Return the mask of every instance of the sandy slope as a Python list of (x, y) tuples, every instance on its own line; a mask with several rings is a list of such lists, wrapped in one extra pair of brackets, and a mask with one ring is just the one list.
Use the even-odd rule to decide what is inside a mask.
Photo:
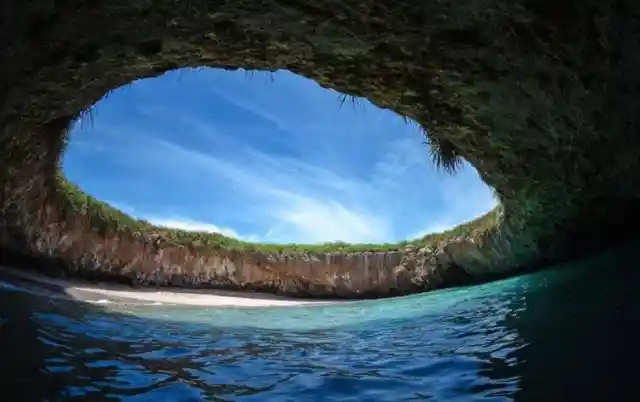
[(75, 299), (91, 302), (102, 301), (125, 302), (147, 302), (167, 304), (199, 306), (255, 307), (294, 306), (331, 304), (345, 302), (340, 300), (330, 301), (322, 301), (287, 298), (268, 294), (211, 290), (171, 289), (170, 291), (150, 288), (134, 289), (128, 286), (101, 283), (97, 284), (65, 279), (56, 279), (35, 273), (8, 267), (0, 266), (0, 274), (14, 277), (58, 290)]

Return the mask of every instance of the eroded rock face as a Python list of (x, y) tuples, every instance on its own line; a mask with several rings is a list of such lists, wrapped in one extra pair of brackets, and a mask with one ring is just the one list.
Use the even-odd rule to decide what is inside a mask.
[[(353, 1), (349, 0), (184, 1), (180, 0), (90, 2), (79, 0), (59, 2), (7, 0), (0, 7), (0, 57), (3, 73), (0, 77), (0, 247), (7, 252), (21, 251), (34, 256), (47, 256), (78, 272), (116, 272), (146, 282), (218, 283), (230, 287), (249, 287), (294, 293), (314, 287), (313, 294), (355, 294), (399, 288), (413, 291), (546, 265), (636, 235), (628, 223), (640, 217), (640, 135), (640, 3), (633, 0), (550, 1), (514, 0)], [(432, 254), (416, 250), (368, 255), (300, 256), (294, 261), (273, 255), (208, 253), (169, 246), (154, 249), (151, 238), (125, 238), (115, 233), (99, 233), (83, 221), (81, 214), (64, 209), (52, 188), (68, 122), (111, 90), (137, 79), (188, 66), (290, 70), (345, 93), (362, 96), (376, 104), (412, 118), (428, 130), (430, 138), (445, 144), (470, 162), (499, 195), (505, 213), (501, 226), (477, 239), (455, 239)]]
[[(62, 260), (63, 264), (48, 272), (57, 275), (75, 276), (92, 279), (126, 281), (134, 285), (197, 287), (208, 287), (262, 291), (304, 297), (373, 297), (404, 294), (465, 282), (466, 276), (451, 259), (441, 259), (442, 250), (409, 247), (402, 251), (347, 253), (300, 253), (289, 255), (256, 251), (212, 250), (197, 245), (187, 246), (179, 245), (159, 236), (131, 233), (124, 231), (99, 234), (91, 230), (89, 222), (85, 220), (71, 220), (61, 217), (54, 205), (44, 205), (36, 219), (45, 225), (26, 225), (25, 240), (31, 254)], [(1, 240), (5, 245), (10, 239), (5, 235)]]
[[(470, 254), (463, 245), (454, 251), (448, 250), (452, 246), (434, 247), (419, 247), (411, 245), (399, 251), (388, 252), (336, 253), (299, 253), (291, 255), (253, 251), (210, 250), (197, 241), (189, 245), (179, 245), (161, 235), (152, 233), (135, 233), (128, 230), (101, 232), (93, 228), (88, 216), (76, 209), (62, 207), (65, 203), (54, 190), (54, 185), (43, 172), (48, 163), (47, 142), (40, 142), (41, 154), (13, 177), (20, 179), (7, 181), (0, 228), (0, 243), (3, 253), (18, 252), (40, 257), (44, 260), (40, 268), (53, 275), (75, 276), (88, 279), (124, 281), (134, 285), (197, 287), (263, 291), (300, 297), (342, 297), (346, 298), (375, 297), (404, 294), (470, 282), (469, 276), (455, 260), (455, 255)], [(34, 147), (39, 142), (26, 140)]]

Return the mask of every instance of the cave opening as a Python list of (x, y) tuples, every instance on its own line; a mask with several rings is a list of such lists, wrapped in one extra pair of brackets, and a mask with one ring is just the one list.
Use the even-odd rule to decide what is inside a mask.
[[(1, 85), (0, 134), (3, 149), (0, 174), (1, 248), (64, 263), (71, 271), (106, 271), (125, 275), (153, 270), (164, 257), (172, 264), (203, 246), (200, 239), (177, 237), (142, 224), (128, 228), (119, 224), (123, 215), (101, 207), (98, 214), (87, 214), (88, 197), (56, 173), (67, 130), (80, 111), (87, 110), (108, 92), (139, 79), (154, 77), (179, 68), (206, 66), (228, 69), (287, 70), (317, 82), (320, 86), (363, 98), (415, 121), (427, 130), (436, 159), (446, 168), (463, 156), (500, 198), (500, 210), (490, 215), (479, 234), (467, 225), (435, 245), (442, 251), (438, 261), (410, 259), (388, 263), (415, 273), (414, 265), (444, 272), (446, 267), (463, 267), (466, 273), (517, 272), (546, 266), (636, 235), (632, 225), (609, 234), (638, 214), (638, 158), (637, 67), (637, 41), (623, 39), (637, 37), (634, 6), (604, 10), (586, 5), (570, 13), (557, 13), (525, 2), (455, 5), (443, 2), (414, 5), (387, 1), (372, 7), (327, 4), (311, 7), (303, 2), (245, 4), (241, 3), (162, 6), (150, 3), (59, 3), (23, 13), (23, 3), (12, 1), (0, 18), (6, 45), (0, 48), (0, 56), (7, 61)], [(217, 249), (215, 258), (230, 258), (240, 252)], [(236, 283), (249, 283), (239, 274)], [(589, 38), (574, 32), (589, 32)]]
[(390, 249), (433, 233), (442, 232), (483, 215), (495, 207), (495, 197), (473, 168), (458, 156), (453, 158), (427, 137), (417, 124), (359, 98), (321, 87), (317, 83), (287, 71), (225, 70), (206, 68), (172, 70), (158, 77), (138, 80), (113, 91), (83, 113), (73, 125), (60, 166), (65, 178), (96, 199), (105, 210), (111, 207), (156, 226), (184, 232), (199, 232), (201, 237), (230, 245), (237, 240), (252, 243), (265, 243), (284, 248), (291, 244), (348, 250), (353, 243), (356, 249)]

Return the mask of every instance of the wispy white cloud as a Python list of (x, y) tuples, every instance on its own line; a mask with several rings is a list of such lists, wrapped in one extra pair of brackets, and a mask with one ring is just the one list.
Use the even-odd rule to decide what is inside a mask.
[(265, 240), (277, 242), (286, 241), (300, 241), (312, 243), (331, 241), (360, 242), (382, 242), (389, 238), (390, 232), (389, 223), (383, 218), (363, 209), (348, 207), (335, 200), (329, 199), (316, 199), (295, 194), (287, 193), (278, 197), (282, 202), (274, 203), (271, 211), (267, 212), (271, 217), (272, 221), (277, 222), (267, 233)]
[(466, 176), (461, 180), (455, 176), (443, 178), (438, 186), (439, 192), (439, 196), (443, 201), (443, 207), (437, 211), (434, 218), (425, 223), (423, 227), (408, 237), (412, 238), (419, 238), (431, 233), (436, 233), (445, 231), (453, 228), (461, 223), (469, 221), (486, 213), (493, 208), (497, 206), (497, 201), (487, 186), (481, 182), (479, 175), (473, 170), (471, 166), (466, 165), (464, 171), (457, 173)]
[[(220, 188), (232, 188), (255, 203), (251, 211), (230, 211), (230, 213), (249, 213), (251, 219), (267, 224), (263, 235), (258, 237), (260, 241), (277, 242), (302, 242), (347, 241), (351, 242), (372, 241), (383, 241), (391, 235), (388, 219), (370, 210), (369, 205), (357, 203), (353, 193), (359, 191), (372, 192), (368, 184), (342, 177), (330, 170), (289, 158), (276, 158), (249, 148), (232, 159), (214, 156), (164, 141), (157, 141), (155, 150), (151, 155), (173, 155), (169, 161), (156, 160), (157, 164), (173, 170), (172, 163), (181, 166), (180, 171), (189, 171), (217, 182)], [(164, 219), (175, 226), (175, 220)]]
[(241, 238), (241, 236), (234, 230), (230, 228), (222, 228), (213, 224), (194, 220), (187, 218), (176, 217), (172, 218), (166, 217), (156, 217), (150, 216), (145, 219), (155, 225), (162, 227), (181, 229), (187, 231), (217, 233), (236, 238)]
[(170, 214), (158, 216), (144, 211), (139, 211), (132, 206), (122, 202), (106, 200), (106, 203), (135, 218), (145, 220), (154, 225), (162, 227), (186, 230), (191, 231), (213, 233), (219, 233), (228, 236), (240, 239), (254, 239), (256, 236), (243, 236), (233, 229), (226, 227), (221, 227), (211, 223), (196, 220), (186, 217)]
[(439, 182), (431, 188), (444, 205), (424, 218), (419, 218), (420, 211), (407, 211), (414, 216), (413, 222), (426, 220), (424, 227), (416, 232), (408, 232), (394, 227), (393, 219), (403, 212), (402, 197), (419, 196), (423, 189), (410, 186), (414, 176), (403, 177), (412, 166), (410, 160), (416, 156), (411, 154), (399, 159), (396, 155), (371, 177), (359, 180), (342, 176), (332, 170), (287, 157), (275, 157), (247, 148), (230, 160), (215, 156), (165, 141), (157, 141), (157, 155), (172, 155), (171, 162), (161, 162), (168, 168), (173, 162), (182, 167), (177, 171), (191, 171), (215, 181), (224, 181), (244, 196), (255, 201), (256, 205), (251, 212), (252, 219), (272, 223), (261, 237), (260, 241), (283, 242), (320, 242), (327, 241), (376, 242), (397, 240), (406, 237), (418, 237), (428, 233), (447, 230), (462, 222), (480, 215), (494, 206), (494, 201), (485, 185), (476, 178), (477, 174), (470, 168), (460, 173), (464, 178), (442, 176)]
[[(172, 97), (153, 96), (144, 99), (143, 114), (128, 128), (118, 117), (102, 120), (102, 113), (94, 123), (104, 134), (104, 124), (118, 127), (117, 145), (102, 151), (101, 157), (120, 162), (123, 182), (154, 183), (155, 197), (139, 197), (142, 184), (135, 188), (101, 196), (114, 200), (114, 205), (135, 216), (159, 225), (197, 231), (216, 232), (251, 241), (316, 243), (330, 241), (365, 242), (381, 242), (421, 236), (428, 232), (445, 230), (488, 211), (495, 204), (491, 194), (470, 166), (453, 177), (434, 172), (416, 127), (402, 123), (397, 117), (369, 106), (357, 119), (347, 112), (336, 114), (338, 106), (334, 93), (322, 94), (306, 82), (296, 81), (287, 76), (284, 89), (278, 90), (271, 84), (267, 90), (251, 92), (237, 80), (219, 81), (216, 91), (207, 93), (223, 106), (232, 104), (239, 117), (253, 115), (266, 122), (265, 133), (253, 132), (251, 141), (245, 141), (236, 129), (216, 120), (203, 112), (199, 114), (180, 107), (178, 87), (172, 87)], [(191, 207), (172, 204), (176, 194), (183, 194)], [(185, 103), (199, 104), (193, 89)], [(128, 91), (132, 97), (144, 85), (141, 81)], [(164, 111), (171, 110), (174, 118), (170, 127)], [(78, 176), (87, 175), (86, 180), (96, 180), (96, 173), (90, 175), (79, 170)], [(327, 111), (327, 102), (336, 102), (335, 111)], [(207, 86), (196, 80), (198, 92)], [(75, 152), (89, 152), (87, 147), (78, 147)], [(102, 175), (117, 175), (118, 169), (113, 170)], [(93, 139), (84, 132), (85, 142)], [(100, 144), (102, 148), (110, 146), (107, 141)], [(300, 101), (287, 100), (292, 96)], [(147, 90), (149, 97), (155, 92)]]

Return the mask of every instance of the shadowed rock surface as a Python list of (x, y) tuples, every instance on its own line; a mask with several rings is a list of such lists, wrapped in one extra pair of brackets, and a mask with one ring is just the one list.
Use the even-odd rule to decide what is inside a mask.
[[(0, 149), (0, 251), (5, 259), (17, 255), (36, 258), (81, 276), (104, 275), (149, 283), (269, 290), (279, 293), (352, 297), (420, 291), (538, 268), (637, 236), (631, 222), (640, 221), (639, 128), (640, 118), (640, 3), (632, 0), (549, 1), (545, 0), (439, 0), (419, 1), (373, 0), (157, 1), (44, 1), (6, 0), (0, 7)], [(104, 231), (81, 210), (72, 209), (57, 189), (56, 174), (70, 123), (112, 89), (177, 68), (198, 66), (258, 69), (286, 69), (347, 94), (361, 96), (420, 123), (440, 162), (466, 158), (495, 190), (501, 201), (500, 220), (493, 229), (449, 241), (433, 250), (412, 247), (395, 252), (282, 256), (267, 252), (215, 251), (160, 242), (149, 233)]]

